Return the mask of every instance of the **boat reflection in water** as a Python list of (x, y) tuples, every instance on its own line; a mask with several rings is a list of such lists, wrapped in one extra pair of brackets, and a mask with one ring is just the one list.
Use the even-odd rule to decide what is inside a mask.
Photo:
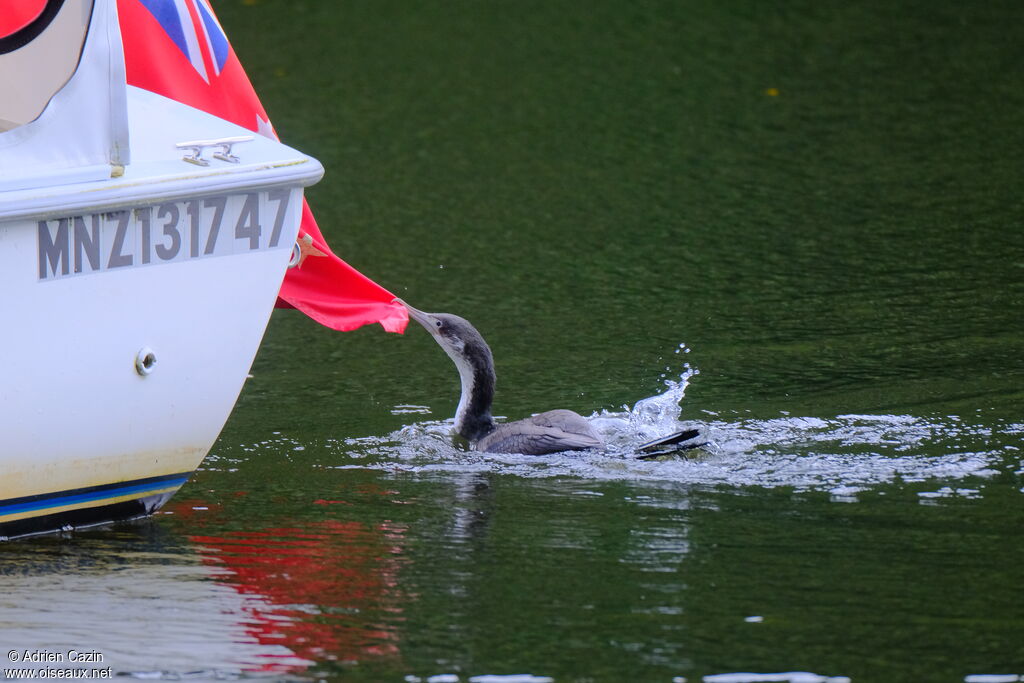
[[(316, 662), (364, 663), (399, 657), (399, 639), (395, 626), (402, 621), (402, 596), (398, 584), (405, 530), (402, 525), (385, 522), (372, 527), (359, 521), (331, 519), (294, 526), (202, 534), (204, 523), (218, 515), (201, 502), (186, 500), (172, 504), (168, 510), (193, 533), (189, 537), (206, 566), (216, 568), (216, 583), (232, 589), (242, 598), (240, 620), (247, 640), (268, 647), (244, 665), (245, 670), (282, 673), (299, 671)], [(320, 500), (315, 504), (328, 505), (341, 502)]]
[[(305, 668), (308, 663), (293, 655), (285, 646), (260, 643), (248, 636), (241, 615), (273, 608), (257, 595), (244, 595), (215, 580), (216, 574), (188, 540), (167, 531), (167, 525), (145, 522), (76, 533), (72, 541), (59, 536), (37, 539), (30, 543), (0, 544), (0, 635), (5, 645), (4, 651), (63, 653), (72, 651), (101, 653), (103, 659), (88, 666), (111, 669), (111, 675), (174, 679), (185, 676), (211, 678), (257, 667), (264, 657), (273, 657), (280, 667)], [(39, 669), (48, 664), (22, 661), (17, 666)], [(75, 666), (67, 661), (49, 666)]]
[(101, 652), (100, 668), (111, 667), (112, 674), (149, 678), (219, 678), (250, 674), (275, 676), (301, 674), (314, 666), (383, 664), (390, 668), (397, 666), (403, 595), (397, 587), (405, 539), (404, 526), (386, 523), (374, 526), (360, 522), (334, 519), (242, 532), (225, 531), (216, 505), (193, 499), (173, 502), (154, 521), (79, 532), (70, 540), (60, 536), (35, 539), (32, 543), (0, 544), (0, 636), (9, 651)]

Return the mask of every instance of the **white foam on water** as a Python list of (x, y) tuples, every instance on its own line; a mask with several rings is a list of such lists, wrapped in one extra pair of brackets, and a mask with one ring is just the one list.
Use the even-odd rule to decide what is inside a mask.
[(481, 675), (473, 676), (468, 679), (470, 683), (554, 683), (554, 679), (546, 676), (537, 676), (530, 674), (509, 674), (503, 675), (485, 674)]
[[(492, 472), (528, 477), (577, 477), (596, 480), (673, 481), (705, 486), (758, 487), (827, 491), (836, 502), (853, 502), (873, 485), (898, 481), (907, 482), (945, 481), (996, 475), (1006, 459), (1021, 460), (1020, 451), (1001, 444), (1024, 431), (1022, 424), (987, 425), (971, 424), (956, 416), (867, 415), (849, 414), (829, 418), (785, 415), (768, 419), (741, 417), (731, 420), (718, 415), (706, 421), (680, 420), (685, 390), (697, 371), (687, 366), (677, 380), (665, 379), (665, 390), (616, 411), (603, 410), (587, 418), (607, 444), (606, 450), (559, 453), (541, 457), (510, 454), (491, 454), (464, 450), (453, 445), (451, 420), (416, 422), (385, 437), (363, 437), (329, 442), (328, 448), (338, 454), (336, 466), (420, 472)], [(653, 438), (697, 425), (704, 431), (709, 443), (702, 448), (652, 460), (637, 460), (636, 447)], [(975, 487), (947, 486), (921, 495), (924, 501), (945, 497), (971, 498), (979, 495)]]
[(738, 672), (740, 673), (729, 673), (704, 676), (702, 680), (706, 683), (797, 683), (850, 683), (851, 679), (845, 676), (824, 676), (808, 672), (762, 673)]

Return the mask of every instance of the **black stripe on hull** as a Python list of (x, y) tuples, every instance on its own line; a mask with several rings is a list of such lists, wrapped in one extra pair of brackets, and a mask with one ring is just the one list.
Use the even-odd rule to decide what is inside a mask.
[(60, 512), (0, 523), (0, 540), (8, 540), (21, 537), (71, 530), (148, 516), (161, 507), (172, 496), (174, 492), (165, 492), (127, 501)]

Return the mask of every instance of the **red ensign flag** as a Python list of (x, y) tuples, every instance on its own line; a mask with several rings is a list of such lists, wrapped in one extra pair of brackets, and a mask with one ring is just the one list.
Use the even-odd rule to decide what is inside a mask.
[[(184, 103), (266, 136), (277, 139), (268, 117), (216, 18), (208, 0), (118, 0), (119, 19), (123, 41), (128, 83)], [(395, 296), (335, 256), (326, 243), (307, 204), (304, 202), (299, 237), (302, 265), (288, 270), (279, 293), (278, 307), (295, 307), (321, 324), (337, 330), (350, 330), (377, 321), (389, 332), (403, 332), (408, 320), (405, 307), (392, 302)]]

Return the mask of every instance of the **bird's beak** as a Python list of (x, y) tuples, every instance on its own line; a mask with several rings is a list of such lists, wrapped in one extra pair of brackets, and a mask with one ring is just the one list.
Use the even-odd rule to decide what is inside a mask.
[(396, 297), (393, 301), (403, 305), (407, 310), (410, 317), (424, 327), (429, 332), (433, 334), (435, 327), (433, 317), (428, 313), (419, 310), (411, 306), (401, 299)]

